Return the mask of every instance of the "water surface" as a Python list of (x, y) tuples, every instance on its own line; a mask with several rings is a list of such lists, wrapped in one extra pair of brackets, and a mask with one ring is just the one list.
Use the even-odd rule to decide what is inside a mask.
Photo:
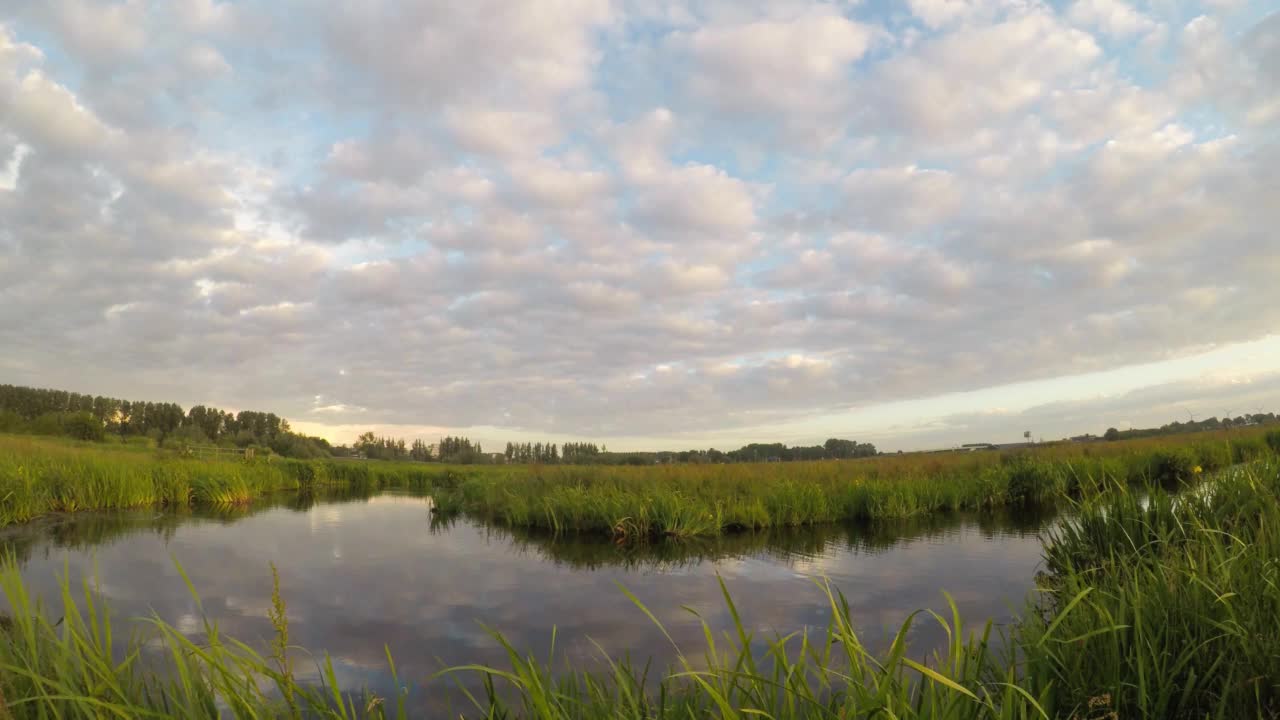
[[(617, 587), (624, 584), (662, 620), (677, 643), (699, 656), (704, 643), (696, 612), (719, 630), (730, 626), (716, 577), (723, 577), (748, 627), (768, 635), (825, 626), (830, 609), (816, 579), (826, 578), (848, 597), (856, 627), (869, 647), (882, 649), (909, 613), (922, 608), (944, 609), (947, 590), (972, 626), (1009, 623), (1032, 589), (1041, 551), (1036, 533), (1050, 520), (1045, 516), (967, 515), (871, 526), (827, 526), (627, 549), (598, 538), (563, 540), (488, 527), (463, 519), (441, 521), (431, 514), (430, 498), (391, 493), (359, 498), (283, 498), (221, 513), (89, 513), (51, 518), (0, 532), (0, 547), (16, 551), (33, 592), (56, 600), (57, 576), (96, 577), (97, 588), (117, 616), (136, 617), (153, 613), (187, 632), (199, 632), (199, 610), (174, 565), (179, 561), (199, 590), (204, 611), (227, 634), (265, 647), (270, 634), (271, 561), (277, 565), (288, 610), (291, 643), (331, 654), (342, 685), (390, 693), (383, 646), (390, 646), (402, 678), (414, 683), (414, 704), (458, 701), (444, 681), (424, 682), (444, 665), (471, 663), (503, 664), (503, 651), (484, 627), (500, 629), (516, 647), (547, 657), (554, 625), (558, 631), (556, 658), (586, 664), (599, 656), (593, 641), (609, 653), (668, 664), (676, 656), (669, 642)], [(937, 625), (920, 621), (912, 632), (914, 657), (925, 655), (946, 639)]]

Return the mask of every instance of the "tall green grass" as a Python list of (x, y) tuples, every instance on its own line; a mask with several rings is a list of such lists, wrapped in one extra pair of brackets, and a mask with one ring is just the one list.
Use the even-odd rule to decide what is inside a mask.
[[(1280, 635), (1273, 631), (1280, 609), (1280, 463), (1273, 461), (1223, 473), (1201, 489), (1172, 496), (1155, 485), (1144, 498), (1122, 487), (1081, 504), (1074, 519), (1046, 537), (1042, 590), (1007, 636), (993, 637), (990, 624), (969, 628), (950, 602), (948, 614), (921, 612), (906, 618), (887, 654), (873, 655), (859, 640), (847, 597), (823, 584), (830, 613), (825, 627), (766, 637), (748, 630), (727, 590), (723, 597), (734, 626), (721, 636), (704, 623), (704, 641), (694, 648), (678, 647), (676, 664), (668, 669), (605, 656), (605, 671), (560, 669), (553, 659), (525, 655), (495, 631), (508, 656), (504, 667), (462, 666), (445, 669), (427, 685), (457, 680), (471, 702), (460, 717), (561, 719), (818, 718), (1058, 718), (1080, 720), (1131, 718), (1271, 718), (1280, 715)], [(28, 595), (14, 560), (0, 561), (0, 586), (14, 615), (0, 629), (0, 718), (281, 717), (337, 718), (411, 716), (404, 695), (386, 699), (339, 688), (327, 659), (319, 661), (319, 683), (299, 682), (287, 651), (287, 612), (276, 588), (270, 616), (278, 637), (269, 656), (221, 634), (212, 622), (191, 638), (153, 617), (130, 642), (122, 642), (109, 613), (86, 587), (77, 597), (68, 581), (55, 608), (41, 608)], [(921, 656), (909, 647), (913, 626), (936, 622), (950, 640), (929, 656)], [(662, 623), (629, 592), (639, 615), (664, 634)]]
[(684, 537), (841, 521), (900, 520), (934, 513), (1048, 505), (1063, 497), (1087, 497), (1120, 484), (1177, 487), (1204, 473), (1274, 454), (1260, 434), (1236, 433), (1123, 443), (1053, 446), (1031, 452), (916, 455), (909, 459), (890, 457), (867, 460), (774, 464), (625, 467), (542, 466), (491, 470), (432, 490), (441, 510), (464, 512), (491, 522), (558, 533), (598, 533), (629, 541), (662, 536)]
[[(223, 636), (215, 623), (206, 621), (197, 637), (190, 637), (156, 617), (147, 618), (123, 638), (120, 627), (86, 581), (77, 593), (69, 580), (63, 579), (61, 596), (53, 608), (43, 606), (27, 592), (13, 557), (0, 559), (0, 588), (12, 613), (0, 623), (0, 718), (123, 718), (270, 718), (274, 717), (361, 718), (408, 717), (401, 697), (391, 706), (369, 693), (344, 693), (338, 686), (333, 667), (327, 656), (319, 662), (318, 683), (300, 683), (282, 654), (288, 635), (283, 603), (276, 583), (271, 618), (281, 645), (267, 657), (243, 642)], [(388, 665), (394, 679), (394, 664)]]
[[(705, 646), (680, 651), (677, 667), (654, 678), (650, 668), (610, 659), (606, 673), (556, 672), (550, 661), (523, 655), (498, 635), (508, 652), (507, 666), (453, 668), (484, 677), (485, 694), (472, 696), (474, 717), (620, 718), (1059, 718), (1075, 720), (1118, 720), (1122, 718), (1280, 718), (1280, 585), (1280, 462), (1272, 460), (1222, 473), (1206, 485), (1174, 495), (1157, 484), (1138, 494), (1123, 486), (1079, 504), (1073, 517), (1045, 537), (1045, 566), (1040, 591), (1007, 636), (992, 638), (990, 625), (968, 631), (952, 605), (949, 617), (927, 612), (908, 617), (886, 656), (871, 656), (859, 642), (846, 599), (827, 587), (831, 616), (825, 629), (767, 638), (751, 635), (725, 592), (734, 629), (720, 638), (704, 623)], [(939, 623), (951, 640), (926, 660), (908, 649), (911, 626), (921, 622)], [(660, 631), (662, 624), (637, 602)]]
[(939, 512), (1045, 505), (1063, 496), (1083, 496), (1117, 482), (1177, 486), (1197, 474), (1273, 454), (1280, 441), (1264, 439), (1263, 434), (1234, 432), (1127, 442), (1048, 446), (1024, 453), (955, 453), (888, 456), (860, 460), (795, 463), (631, 467), (533, 466), (470, 466), (465, 468), (436, 465), (325, 460), (196, 460), (158, 451), (144, 452), (112, 446), (0, 436), (0, 525), (22, 522), (45, 513), (135, 507), (243, 504), (270, 492), (326, 487), (371, 491), (390, 487), (431, 491), (441, 511), (463, 511), (492, 522), (559, 533), (599, 533), (630, 540), (664, 536), (687, 537), (838, 521), (901, 519)]
[(100, 509), (110, 510), (154, 506), (174, 507), (240, 505), (273, 492), (339, 487), (363, 492), (390, 487), (424, 489), (437, 485), (447, 486), (457, 474), (454, 469), (387, 463), (368, 463), (280, 459), (234, 460), (198, 460), (158, 451), (144, 452), (88, 443), (74, 443), (0, 435), (0, 526), (26, 521), (47, 513)]
[[(1030, 673), (1054, 680), (1053, 692), (1060, 705), (1081, 703), (1083, 698), (1106, 697), (1119, 717), (1280, 717), (1280, 573), (1280, 463), (1273, 461), (1257, 467), (1230, 471), (1200, 490), (1173, 495), (1157, 490), (1145, 499), (1123, 492), (1080, 508), (1074, 521), (1062, 525), (1046, 541), (1045, 597), (1037, 613), (1029, 615), (1020, 632)], [(1071, 613), (1061, 612), (1074, 601)]]

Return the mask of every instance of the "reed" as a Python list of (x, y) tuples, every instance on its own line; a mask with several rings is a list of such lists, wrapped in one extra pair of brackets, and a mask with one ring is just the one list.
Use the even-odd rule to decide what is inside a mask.
[(464, 512), (492, 523), (558, 533), (596, 533), (631, 542), (665, 536), (685, 537), (822, 523), (897, 520), (947, 512), (1047, 506), (1066, 498), (1088, 498), (1120, 486), (1156, 485), (1175, 489), (1205, 473), (1274, 454), (1260, 434), (1236, 432), (1125, 442), (1050, 446), (1030, 452), (923, 454), (845, 461), (720, 465), (670, 465), (642, 467), (537, 466), (490, 469), (432, 489), (438, 507), (447, 512)]
[(250, 460), (200, 460), (155, 450), (143, 451), (118, 446), (0, 435), (0, 526), (30, 520), (43, 514), (94, 509), (121, 509), (154, 506), (177, 508), (199, 505), (212, 506), (241, 505), (273, 492), (333, 488), (368, 491), (391, 487), (425, 490), (436, 485), (446, 487), (455, 482), (458, 472), (452, 468), (415, 466), (406, 464), (292, 460), (279, 458)]
[[(1272, 460), (1222, 472), (1210, 484), (1175, 495), (1154, 484), (1139, 494), (1122, 487), (1079, 503), (1073, 518), (1045, 537), (1046, 568), (1040, 590), (1008, 636), (993, 639), (989, 625), (968, 631), (952, 604), (949, 617), (920, 612), (906, 620), (885, 657), (868, 654), (850, 623), (847, 600), (824, 584), (830, 607), (830, 620), (824, 630), (762, 639), (747, 633), (727, 592), (725, 598), (735, 629), (718, 639), (704, 622), (705, 645), (689, 653), (679, 648), (677, 667), (654, 680), (650, 669), (607, 658), (606, 673), (556, 673), (549, 662), (522, 655), (497, 635), (508, 651), (507, 667), (453, 667), (449, 673), (476, 673), (485, 678), (483, 695), (472, 696), (474, 717), (582, 718), (603, 717), (654, 718), (732, 717), (815, 718), (1069, 718), (1073, 720), (1117, 720), (1121, 718), (1266, 718), (1280, 716), (1280, 642), (1273, 628), (1280, 611), (1280, 462)], [(927, 660), (913, 660), (906, 641), (913, 623), (939, 622), (951, 641)], [(636, 601), (661, 632), (661, 623)]]
[(686, 537), (841, 521), (896, 520), (946, 512), (1049, 505), (1064, 497), (1087, 497), (1120, 483), (1177, 486), (1204, 472), (1274, 455), (1280, 443), (1257, 431), (1235, 431), (1110, 443), (1048, 445), (1028, 452), (918, 453), (845, 461), (717, 465), (607, 466), (459, 466), (336, 460), (197, 460), (155, 450), (147, 451), (110, 445), (0, 436), (0, 526), (54, 512), (139, 507), (243, 504), (271, 492), (337, 487), (366, 493), (389, 487), (431, 492), (441, 512), (464, 512), (490, 522), (558, 533), (595, 533), (633, 542), (661, 536)]
[[(1086, 698), (1106, 697), (1119, 717), (1276, 717), (1280, 712), (1280, 645), (1274, 623), (1280, 613), (1280, 464), (1274, 461), (1224, 473), (1200, 491), (1184, 492), (1175, 496), (1156, 489), (1145, 499), (1125, 492), (1079, 508), (1075, 521), (1061, 525), (1046, 541), (1046, 574), (1040, 612), (1029, 614), (1020, 632), (1029, 673), (1055, 682), (1054, 691), (1083, 715)], [(1071, 613), (1058, 614), (1069, 602), (1076, 602)], [(1070, 642), (1054, 642), (1048, 631)]]
[[(824, 582), (820, 586), (829, 607), (828, 620), (820, 629), (768, 636), (752, 632), (721, 584), (733, 628), (720, 637), (704, 622), (704, 642), (693, 648), (675, 646), (677, 661), (668, 669), (603, 655), (605, 671), (580, 671), (522, 653), (496, 631), (492, 635), (508, 651), (505, 667), (470, 665), (447, 668), (426, 683), (458, 682), (470, 705), (449, 716), (484, 718), (592, 719), (597, 718), (913, 718), (968, 719), (1265, 718), (1280, 715), (1280, 641), (1272, 630), (1280, 611), (1280, 462), (1272, 460), (1223, 472), (1206, 485), (1172, 496), (1154, 484), (1145, 498), (1122, 487), (1079, 502), (1074, 518), (1046, 537), (1042, 590), (1007, 636), (993, 636), (990, 623), (970, 628), (949, 601), (949, 613), (919, 612), (905, 619), (887, 654), (873, 655), (860, 641), (847, 598)], [(405, 694), (389, 699), (338, 687), (328, 658), (318, 661), (317, 683), (299, 682), (288, 654), (287, 608), (276, 587), (270, 615), (277, 634), (269, 657), (221, 633), (212, 622), (190, 637), (152, 616), (129, 642), (121, 642), (110, 614), (86, 585), (76, 594), (66, 579), (55, 608), (40, 607), (27, 593), (14, 558), (0, 559), (0, 588), (14, 615), (0, 629), (0, 684), (5, 718), (280, 717), (349, 718), (409, 717)], [(926, 658), (910, 648), (912, 629), (921, 623), (937, 623), (950, 641)], [(623, 587), (639, 613), (665, 634), (661, 621)]]

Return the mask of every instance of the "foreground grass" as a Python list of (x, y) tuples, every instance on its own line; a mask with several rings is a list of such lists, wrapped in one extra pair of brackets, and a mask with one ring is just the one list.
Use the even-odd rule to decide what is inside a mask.
[[(443, 679), (482, 681), (463, 717), (572, 719), (617, 718), (1073, 718), (1271, 718), (1280, 716), (1280, 635), (1273, 631), (1280, 612), (1280, 463), (1270, 461), (1224, 473), (1203, 491), (1171, 496), (1156, 487), (1145, 501), (1121, 488), (1079, 507), (1075, 519), (1046, 537), (1043, 589), (1007, 638), (992, 638), (990, 625), (969, 629), (954, 610), (947, 616), (924, 612), (907, 618), (887, 655), (874, 656), (860, 643), (845, 596), (825, 585), (830, 617), (825, 629), (764, 638), (746, 630), (727, 591), (724, 598), (735, 627), (719, 637), (708, 626), (701, 647), (680, 649), (676, 666), (662, 671), (610, 658), (605, 672), (562, 671), (507, 644), (509, 662), (504, 668), (469, 666), (447, 669)], [(385, 698), (341, 692), (327, 659), (320, 660), (319, 684), (299, 683), (289, 656), (285, 602), (276, 594), (270, 614), (278, 635), (268, 656), (222, 635), (212, 623), (193, 639), (153, 617), (142, 636), (121, 643), (106, 611), (87, 589), (78, 594), (66, 588), (55, 608), (39, 608), (28, 595), (14, 561), (0, 562), (0, 586), (14, 614), (0, 634), (0, 718), (410, 717), (404, 696)], [(926, 660), (910, 650), (908, 639), (914, 623), (939, 623), (951, 640)], [(143, 660), (147, 652), (166, 658), (165, 672), (149, 672)], [(659, 621), (636, 600), (637, 610), (662, 630)]]
[(1051, 681), (1054, 707), (1076, 706), (1085, 698), (1107, 697), (1120, 718), (1280, 717), (1280, 573), (1280, 462), (1227, 472), (1201, 491), (1172, 496), (1157, 491), (1145, 502), (1124, 492), (1081, 510), (1076, 521), (1062, 526), (1045, 541), (1047, 601), (1022, 627), (1018, 638), (1027, 658), (1027, 673), (1046, 687)]

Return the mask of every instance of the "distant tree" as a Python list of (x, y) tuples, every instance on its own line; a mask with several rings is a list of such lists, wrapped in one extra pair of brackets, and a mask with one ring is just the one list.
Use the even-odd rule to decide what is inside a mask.
[(1117, 428), (1111, 427), (1105, 431), (1103, 437), (1105, 441), (1114, 441), (1119, 440), (1121, 436), (1120, 432)]
[(105, 424), (90, 412), (84, 410), (65, 414), (62, 420), (62, 432), (76, 439), (90, 441), (102, 441), (105, 437)]
[(171, 443), (186, 444), (194, 444), (201, 445), (209, 443), (210, 439), (203, 429), (199, 425), (191, 424), (187, 424), (174, 431), (166, 440), (166, 446)]
[(430, 446), (420, 439), (415, 439), (412, 444), (409, 454), (410, 458), (414, 460), (423, 462), (430, 461), (432, 457)]
[(27, 423), (25, 419), (17, 413), (10, 410), (0, 410), (0, 432), (11, 433), (19, 433), (26, 429)]

